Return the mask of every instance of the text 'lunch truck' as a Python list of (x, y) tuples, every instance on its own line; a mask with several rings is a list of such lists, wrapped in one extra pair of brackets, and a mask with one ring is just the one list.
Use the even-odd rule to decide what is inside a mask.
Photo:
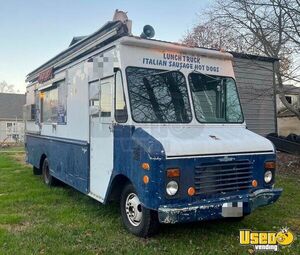
[(116, 11), (113, 21), (107, 23), (95, 33), (85, 37), (74, 37), (68, 48), (27, 75), (27, 98), (24, 114), (26, 126), (26, 148), (27, 162), (33, 165), (33, 174), (41, 174), (45, 183), (50, 186), (60, 181), (105, 204), (112, 200), (119, 200), (123, 224), (130, 232), (139, 236), (148, 236), (156, 232), (160, 223), (178, 223), (230, 217), (243, 218), (258, 207), (274, 203), (283, 191), (274, 187), (276, 152), (271, 142), (265, 138), (247, 130), (234, 77), (231, 54), (222, 51), (199, 48), (150, 39), (155, 35), (152, 26), (145, 26), (142, 35), (138, 37), (131, 35), (131, 22), (123, 12)]

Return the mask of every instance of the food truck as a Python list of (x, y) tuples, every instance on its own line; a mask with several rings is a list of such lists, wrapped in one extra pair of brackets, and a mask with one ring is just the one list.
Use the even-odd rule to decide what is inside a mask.
[(27, 85), (26, 102), (24, 113), (26, 128), (26, 159), (33, 167), (34, 174), (41, 175), (45, 184), (51, 186), (60, 181), (105, 204), (114, 199), (120, 203), (121, 217), (125, 227), (133, 234), (144, 237), (152, 235), (157, 232), (160, 223), (176, 223), (225, 218), (241, 219), (257, 208), (275, 202), (283, 190), (274, 188), (276, 161), (276, 153), (271, 141), (248, 130), (244, 119), (234, 75), (231, 54), (223, 51), (200, 48), (151, 39), (155, 35), (152, 26), (145, 26), (141, 36), (132, 36), (131, 31), (131, 22), (123, 12), (117, 11), (113, 19), (93, 34), (85, 37), (75, 37), (68, 48), (33, 71), (26, 77)]

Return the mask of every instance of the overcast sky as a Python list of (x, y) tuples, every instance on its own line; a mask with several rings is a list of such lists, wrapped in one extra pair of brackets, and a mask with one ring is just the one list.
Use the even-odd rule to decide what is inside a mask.
[(106, 1), (92, 0), (0, 0), (0, 81), (5, 80), (10, 84), (14, 84), (21, 92), (25, 92), (25, 75), (67, 47), (73, 36), (86, 35), (95, 31), (99, 28), (106, 22), (112, 19), (115, 9), (123, 10), (128, 12), (129, 19), (133, 20), (133, 34), (138, 35), (141, 33), (142, 29), (145, 24), (150, 24), (155, 28), (156, 34), (155, 38), (170, 41), (179, 41), (185, 33), (187, 29), (191, 28), (197, 21), (197, 12), (206, 8), (211, 1), (207, 0), (166, 0), (162, 1), (156, 0), (114, 0)]

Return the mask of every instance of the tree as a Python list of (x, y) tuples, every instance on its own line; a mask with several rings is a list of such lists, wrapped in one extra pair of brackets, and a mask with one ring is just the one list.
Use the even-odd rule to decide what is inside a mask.
[(0, 93), (13, 93), (15, 92), (15, 88), (14, 85), (10, 85), (5, 81), (4, 80), (0, 82)]
[(298, 50), (299, 53), (300, 49), (300, 1), (298, 0), (284, 0), (280, 1), (274, 1), (273, 6), (274, 4), (277, 8), (281, 8), (284, 14), (286, 15), (288, 24), (287, 28), (283, 31), (284, 34), (289, 37), (289, 38), (296, 46)]
[(231, 27), (224, 24), (220, 24), (210, 17), (208, 21), (201, 22), (201, 23), (193, 27), (192, 30), (187, 32), (182, 41), (185, 44), (192, 46), (209, 48), (216, 49), (225, 49), (229, 51), (243, 52), (254, 53), (258, 53), (253, 51), (254, 49), (252, 48), (245, 42), (243, 37), (239, 34)]
[[(276, 91), (278, 91), (280, 99), (284, 105), (300, 119), (300, 111), (288, 102), (285, 97), (284, 87), (283, 83), (293, 81), (300, 82), (299, 71), (300, 66), (293, 63), (293, 56), (300, 52), (300, 13), (299, 0), (217, 0), (215, 4), (205, 13), (206, 20), (196, 27), (189, 33), (185, 37), (183, 41), (189, 44), (206, 47), (223, 48), (224, 47), (228, 50), (242, 52), (252, 53), (280, 59), (279, 64), (275, 65), (275, 71), (277, 83)], [(207, 33), (210, 29), (209, 26), (216, 31)], [(203, 35), (209, 34), (208, 39)]]

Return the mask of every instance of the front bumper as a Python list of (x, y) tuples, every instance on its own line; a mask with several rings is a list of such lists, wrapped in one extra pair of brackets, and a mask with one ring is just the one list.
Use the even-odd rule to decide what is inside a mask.
[[(224, 218), (222, 211), (223, 205), (228, 203), (237, 204), (242, 204), (242, 215), (239, 215), (239, 217), (249, 214), (254, 210), (259, 207), (274, 203), (280, 196), (282, 192), (282, 189), (261, 189), (249, 194), (248, 194), (225, 197), (220, 198), (208, 199), (203, 199), (199, 202), (186, 205), (180, 205), (176, 204), (174, 205), (160, 206), (158, 210), (159, 221), (162, 223), (171, 223), (188, 222), (206, 220), (213, 219)], [(238, 217), (236, 216), (230, 216), (233, 217)]]

